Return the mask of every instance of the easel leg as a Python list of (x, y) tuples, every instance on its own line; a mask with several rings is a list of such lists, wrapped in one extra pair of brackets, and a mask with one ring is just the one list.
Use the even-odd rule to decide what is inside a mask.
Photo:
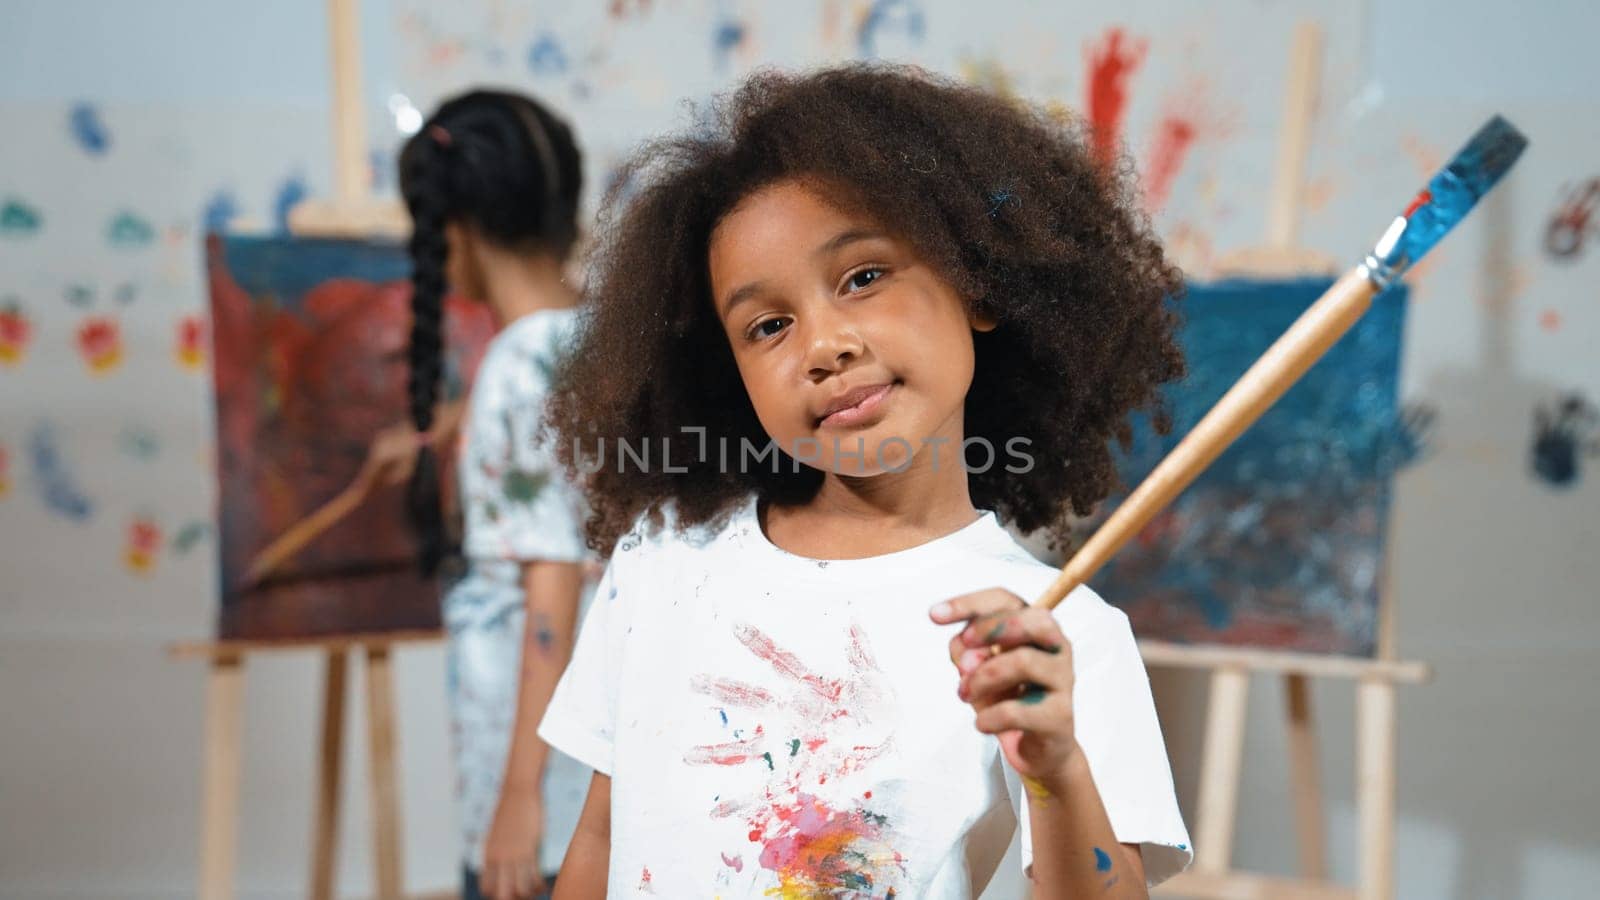
[(207, 687), (201, 832), (199, 900), (230, 900), (234, 895), (234, 877), (240, 772), (243, 662), (239, 656), (219, 656), (212, 661)]
[(1229, 869), (1245, 731), (1249, 673), (1241, 668), (1219, 668), (1212, 673), (1211, 679), (1207, 729), (1203, 751), (1195, 852), (1197, 871), (1220, 873)]
[(344, 711), (348, 654), (344, 649), (329, 650), (326, 655), (317, 792), (315, 799), (310, 900), (333, 900), (337, 859), (338, 822), (341, 785)]
[(1358, 895), (1361, 900), (1390, 900), (1393, 896), (1395, 798), (1395, 685), (1388, 681), (1369, 679), (1360, 682), (1357, 689), (1357, 731), (1358, 748), (1357, 771), (1360, 882)]
[(393, 680), (389, 647), (370, 645), (367, 649), (368, 721), (374, 833), (373, 839), (378, 900), (396, 900), (400, 897), (401, 867), (399, 840), (400, 827), (395, 767), (395, 748), (393, 702)]
[(1298, 838), (1301, 873), (1306, 879), (1323, 880), (1326, 876), (1324, 820), (1322, 808), (1318, 758), (1308, 678), (1302, 674), (1289, 674), (1285, 676), (1291, 780)]

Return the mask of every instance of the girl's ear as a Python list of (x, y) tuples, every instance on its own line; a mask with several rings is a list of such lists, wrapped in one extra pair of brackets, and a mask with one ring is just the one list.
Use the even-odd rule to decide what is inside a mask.
[(996, 320), (977, 309), (975, 303), (969, 310), (968, 317), (971, 328), (977, 332), (989, 332), (994, 330), (998, 324)]

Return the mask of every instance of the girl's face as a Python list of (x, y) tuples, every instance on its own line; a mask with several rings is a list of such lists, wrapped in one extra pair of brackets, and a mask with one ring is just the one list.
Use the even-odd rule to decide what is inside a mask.
[(712, 299), (757, 416), (771, 439), (798, 460), (841, 475), (872, 475), (909, 466), (913, 454), (936, 465), (959, 467), (964, 401), (974, 373), (973, 328), (988, 330), (993, 324), (972, 320), (961, 297), (905, 244), (868, 219), (836, 208), (814, 191), (795, 181), (783, 181), (759, 190), (742, 200), (713, 231), (708, 249)]

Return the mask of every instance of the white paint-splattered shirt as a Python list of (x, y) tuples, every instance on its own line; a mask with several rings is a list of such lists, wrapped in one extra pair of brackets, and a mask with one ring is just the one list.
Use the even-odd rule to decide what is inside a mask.
[[(572, 562), (584, 559), (581, 497), (565, 478), (540, 430), (552, 370), (575, 322), (575, 310), (552, 309), (534, 312), (509, 323), (490, 343), (473, 385), (460, 448), (459, 482), (464, 505), (466, 574), (449, 587), (444, 600), (444, 622), (449, 632), (447, 670), (457, 802), (464, 864), (478, 870), (497, 804), (516, 717), (522, 652), (548, 652), (545, 625), (536, 621), (535, 642), (524, 645), (526, 603), (520, 564), (535, 560)], [(549, 756), (543, 782), (544, 818), (540, 856), (544, 872), (556, 871), (574, 830), (591, 775), (585, 767), (558, 752)]]
[[(583, 626), (574, 656), (539, 730), (548, 742), (612, 778), (609, 896), (730, 897), (970, 898), (978, 895), (993, 876), (1021, 820), (1024, 866), (1031, 864), (1026, 800), (995, 739), (975, 731), (971, 709), (956, 697), (957, 676), (946, 654), (951, 631), (927, 618), (934, 602), (995, 585), (1030, 599), (1056, 574), (1027, 554), (989, 513), (959, 531), (911, 549), (866, 559), (821, 562), (788, 554), (764, 538), (751, 500), (721, 528), (632, 534), (618, 545)], [(1191, 857), (1147, 678), (1126, 616), (1083, 587), (1055, 610), (1075, 653), (1075, 730), (1119, 842), (1141, 844), (1148, 879), (1153, 885), (1182, 869)]]

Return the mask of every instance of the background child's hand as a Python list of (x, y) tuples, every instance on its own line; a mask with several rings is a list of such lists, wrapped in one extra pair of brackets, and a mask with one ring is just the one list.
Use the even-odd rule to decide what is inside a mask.
[(976, 726), (980, 732), (997, 735), (1007, 760), (1019, 774), (1049, 787), (1065, 779), (1068, 767), (1080, 751), (1074, 735), (1072, 696), (1074, 677), (1071, 646), (1049, 611), (1027, 606), (1021, 598), (1005, 590), (991, 589), (961, 596), (934, 606), (930, 617), (939, 624), (968, 623), (949, 643), (950, 657), (961, 675), (957, 695), (977, 711)]
[(544, 807), (540, 793), (508, 789), (502, 791), (485, 843), (483, 864), (479, 877), (480, 891), (487, 900), (530, 900), (547, 893), (547, 884), (539, 866), (539, 851), (544, 819)]

